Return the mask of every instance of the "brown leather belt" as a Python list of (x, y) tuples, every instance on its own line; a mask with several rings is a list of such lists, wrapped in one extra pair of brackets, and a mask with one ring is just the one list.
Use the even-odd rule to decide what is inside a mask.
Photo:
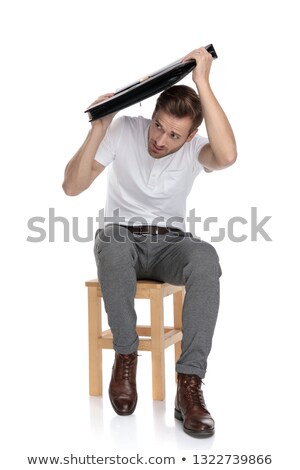
[(183, 234), (185, 233), (181, 230), (177, 228), (167, 227), (156, 226), (146, 225), (141, 225), (139, 226), (126, 226), (126, 227), (131, 233), (140, 234), (141, 234), (162, 235), (171, 232), (175, 232)]

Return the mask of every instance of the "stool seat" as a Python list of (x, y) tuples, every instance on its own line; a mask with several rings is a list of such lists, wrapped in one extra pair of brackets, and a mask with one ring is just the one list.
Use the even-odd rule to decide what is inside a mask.
[[(164, 349), (174, 344), (175, 352), (175, 365), (180, 355), (181, 351), (182, 327), (182, 307), (184, 299), (185, 289), (183, 286), (176, 286), (163, 282), (148, 280), (138, 280), (135, 297), (137, 299), (150, 299), (151, 325), (137, 325), (136, 330), (139, 337), (139, 345), (138, 350), (151, 351), (152, 357), (152, 394), (154, 400), (164, 400), (165, 396), (165, 366)], [(102, 330), (101, 300), (102, 296), (102, 291), (97, 278), (84, 282), (88, 289), (89, 344), (89, 381), (90, 395), (94, 396), (98, 396), (102, 395), (102, 349), (113, 349), (113, 342), (111, 330)], [(173, 306), (174, 326), (164, 326), (164, 309), (163, 298), (173, 294)]]

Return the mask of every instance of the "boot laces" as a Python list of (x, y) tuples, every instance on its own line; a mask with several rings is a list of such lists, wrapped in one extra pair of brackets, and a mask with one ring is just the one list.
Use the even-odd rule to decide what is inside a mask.
[(122, 379), (126, 380), (130, 380), (135, 362), (135, 356), (132, 354), (120, 354), (119, 357), (119, 361), (122, 361), (122, 367), (118, 368), (120, 373), (122, 374)]
[(201, 389), (202, 380), (197, 376), (193, 375), (185, 377), (184, 381), (187, 385), (186, 387), (187, 397), (192, 405), (199, 405), (205, 409), (206, 409), (206, 405), (204, 400), (203, 393)]

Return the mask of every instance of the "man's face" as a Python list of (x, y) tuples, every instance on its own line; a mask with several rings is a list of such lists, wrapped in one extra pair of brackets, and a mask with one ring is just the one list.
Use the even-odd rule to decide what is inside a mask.
[(190, 117), (178, 118), (166, 113), (162, 111), (158, 111), (153, 117), (149, 130), (148, 139), (148, 152), (152, 157), (157, 159), (162, 158), (177, 151), (182, 147), (184, 143), (189, 141), (193, 138), (197, 131), (197, 129), (190, 133), (190, 130), (192, 126), (192, 120)]

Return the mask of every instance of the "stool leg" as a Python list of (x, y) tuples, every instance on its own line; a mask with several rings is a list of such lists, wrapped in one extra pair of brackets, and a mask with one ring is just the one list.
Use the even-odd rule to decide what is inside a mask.
[(165, 366), (164, 343), (164, 326), (163, 303), (163, 298), (161, 290), (155, 289), (150, 290), (151, 325), (151, 343), (152, 365), (152, 380), (153, 400), (165, 400)]
[[(183, 286), (182, 289), (179, 291), (173, 294), (174, 324), (174, 328), (182, 331), (182, 309), (184, 298), (185, 293), (185, 289)], [(174, 344), (175, 356), (175, 367), (181, 353), (181, 341), (178, 341), (178, 342)], [(177, 380), (177, 374), (175, 374), (176, 378), (176, 382)]]
[(97, 287), (88, 287), (88, 323), (89, 345), (89, 391), (91, 396), (98, 396), (102, 395), (102, 349), (98, 345), (98, 338), (102, 331), (101, 304), (101, 298), (97, 294)]

